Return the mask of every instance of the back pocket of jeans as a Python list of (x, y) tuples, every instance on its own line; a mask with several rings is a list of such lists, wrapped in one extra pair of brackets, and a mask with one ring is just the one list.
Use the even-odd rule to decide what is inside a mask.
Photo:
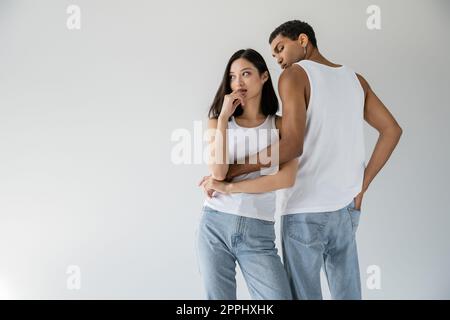
[(320, 242), (321, 238), (321, 234), (324, 227), (324, 224), (314, 221), (308, 221), (307, 219), (302, 221), (289, 221), (287, 231), (289, 237), (299, 242), (304, 245), (311, 245)]

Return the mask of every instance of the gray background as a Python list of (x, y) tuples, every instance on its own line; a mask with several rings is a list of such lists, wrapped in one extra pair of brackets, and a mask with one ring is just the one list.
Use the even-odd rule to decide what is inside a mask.
[[(196, 184), (207, 169), (205, 164), (176, 165), (171, 162), (172, 132), (180, 127), (193, 131), (193, 121), (204, 120), (228, 59), (234, 51), (251, 46), (265, 56), (276, 86), (280, 72), (267, 42), (270, 32), (281, 23), (291, 19), (305, 19), (315, 28), (320, 51), (333, 62), (346, 64), (363, 74), (405, 130), (400, 144), (365, 196), (358, 238), (364, 299), (423, 299), (450, 298), (450, 256), (448, 189), (450, 155), (448, 148), (450, 110), (448, 106), (450, 5), (449, 1), (191, 1), (37, 1), (0, 0), (0, 298), (83, 299), (106, 298), (201, 299), (203, 294), (194, 248), (195, 234), (204, 196)], [(81, 30), (69, 31), (66, 26), (66, 9), (71, 3), (81, 7)], [(382, 30), (368, 30), (366, 8), (372, 4), (380, 6)], [(66, 269), (70, 264), (81, 267), (81, 290), (68, 290)], [(369, 265), (381, 267), (381, 290), (369, 290), (365, 285)], [(367, 158), (377, 139), (376, 130), (366, 127)], [(249, 298), (242, 276), (238, 275), (238, 297)]]

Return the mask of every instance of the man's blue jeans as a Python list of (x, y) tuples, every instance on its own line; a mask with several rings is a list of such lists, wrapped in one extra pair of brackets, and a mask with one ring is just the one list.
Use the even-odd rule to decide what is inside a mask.
[(289, 214), (282, 216), (281, 228), (283, 257), (284, 263), (288, 276), (294, 299), (322, 299), (320, 279), (320, 271), (323, 266), (331, 294), (333, 299), (361, 299), (361, 286), (355, 233), (359, 224), (360, 212), (354, 208), (354, 200), (348, 206), (334, 212)]

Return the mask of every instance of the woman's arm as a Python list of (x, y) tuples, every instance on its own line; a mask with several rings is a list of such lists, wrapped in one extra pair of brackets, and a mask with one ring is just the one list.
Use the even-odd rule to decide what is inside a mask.
[(209, 153), (208, 168), (213, 178), (217, 180), (225, 180), (229, 167), (229, 159), (227, 135), (228, 122), (239, 104), (244, 105), (244, 94), (242, 90), (236, 90), (224, 96), (222, 106), (220, 110), (220, 113), (217, 119), (210, 119), (208, 123)]
[(213, 178), (217, 180), (224, 180), (228, 171), (229, 166), (228, 155), (228, 144), (227, 137), (228, 119), (224, 117), (220, 117), (217, 119), (209, 119), (208, 124), (209, 135), (210, 139), (209, 144), (209, 155), (208, 168)]

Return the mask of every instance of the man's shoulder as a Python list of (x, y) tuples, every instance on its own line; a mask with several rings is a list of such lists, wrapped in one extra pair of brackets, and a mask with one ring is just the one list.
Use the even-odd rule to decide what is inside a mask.
[(299, 65), (297, 64), (292, 64), (292, 65), (283, 70), (280, 76), (279, 80), (279, 84), (282, 85), (286, 84), (303, 86), (307, 84), (308, 82), (308, 77), (305, 70)]

